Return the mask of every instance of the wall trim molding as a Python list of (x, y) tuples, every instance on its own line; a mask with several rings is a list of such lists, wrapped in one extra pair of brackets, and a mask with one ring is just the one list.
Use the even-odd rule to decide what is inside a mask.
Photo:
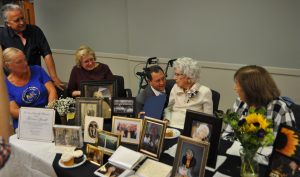
[[(94, 52), (96, 53), (96, 57), (103, 58), (107, 58), (125, 60), (136, 62), (144, 62), (150, 57), (140, 56), (133, 56), (125, 54), (106, 53), (102, 52)], [(234, 71), (243, 66), (245, 65), (240, 64), (227, 63), (215, 62), (210, 62), (199, 60), (202, 66), (202, 68), (214, 69), (225, 70), (230, 70)], [(272, 74), (278, 75), (293, 76), (300, 77), (300, 69), (288, 68), (275, 67), (263, 66), (264, 67)], [(54, 49), (52, 49), (52, 52), (58, 54), (74, 55), (75, 51), (75, 50)], [(167, 58), (159, 58), (159, 63), (162, 64), (167, 64), (167, 62), (171, 59)]]

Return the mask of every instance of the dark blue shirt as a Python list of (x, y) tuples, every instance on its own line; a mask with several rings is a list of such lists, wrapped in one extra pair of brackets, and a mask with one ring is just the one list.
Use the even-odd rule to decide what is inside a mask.
[[(43, 68), (39, 66), (30, 66), (31, 75), (30, 79), (27, 84), (21, 87), (13, 85), (8, 79), (6, 79), (6, 83), (8, 91), (10, 101), (15, 101), (19, 107), (45, 107), (48, 103), (48, 92), (44, 84), (51, 80), (50, 79), (50, 78)], [(18, 128), (18, 119), (13, 119), (14, 128)]]
[(26, 29), (23, 32), (23, 37), (26, 38), (26, 42), (25, 47), (23, 44), (20, 38), (11, 28), (7, 27), (1, 28), (0, 31), (0, 43), (2, 47), (3, 50), (10, 47), (14, 47), (19, 49), (23, 51), (25, 55), (29, 65), (37, 65), (41, 66), (41, 56), (44, 57), (49, 54), (51, 54), (51, 50), (46, 38), (42, 31), (39, 27), (32, 25), (26, 25)]

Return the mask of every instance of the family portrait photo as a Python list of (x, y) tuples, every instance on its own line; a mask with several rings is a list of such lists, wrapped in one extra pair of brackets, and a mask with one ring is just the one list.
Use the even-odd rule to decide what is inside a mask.
[(113, 98), (112, 104), (113, 110), (113, 115), (134, 115), (135, 103), (135, 99), (133, 98)]
[(166, 122), (164, 121), (159, 120), (146, 117), (145, 116), (144, 122), (141, 139), (140, 141), (139, 150), (144, 153), (150, 156), (151, 157), (156, 158), (158, 159), (160, 155), (162, 149), (162, 145), (164, 140), (164, 135), (166, 128)]
[(112, 131), (114, 133), (119, 134), (121, 138), (121, 142), (136, 144), (138, 144), (140, 139), (142, 126), (142, 119), (128, 118), (127, 117), (113, 116)]
[(82, 136), (82, 130), (80, 126), (68, 126), (56, 125), (52, 128), (54, 129), (55, 145), (58, 146), (67, 146), (78, 147), (82, 147), (83, 143)]

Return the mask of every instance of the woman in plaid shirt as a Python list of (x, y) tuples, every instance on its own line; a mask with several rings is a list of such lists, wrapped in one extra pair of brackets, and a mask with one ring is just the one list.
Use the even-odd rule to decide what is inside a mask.
[(10, 120), (9, 107), (8, 95), (5, 83), (5, 78), (3, 70), (3, 67), (2, 50), (0, 45), (0, 114), (1, 112), (0, 119), (0, 168), (2, 168), (7, 160), (8, 160), (11, 150), (9, 144), (8, 146), (8, 141), (9, 137), (12, 133), (12, 128), (10, 124)]

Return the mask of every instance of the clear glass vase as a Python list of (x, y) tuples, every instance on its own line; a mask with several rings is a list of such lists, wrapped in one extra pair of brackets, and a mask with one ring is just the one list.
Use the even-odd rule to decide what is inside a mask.
[(257, 159), (256, 153), (257, 149), (252, 150), (250, 149), (242, 149), (244, 148), (240, 149), (241, 165), (240, 176), (243, 177), (258, 177), (259, 175), (259, 165)]

